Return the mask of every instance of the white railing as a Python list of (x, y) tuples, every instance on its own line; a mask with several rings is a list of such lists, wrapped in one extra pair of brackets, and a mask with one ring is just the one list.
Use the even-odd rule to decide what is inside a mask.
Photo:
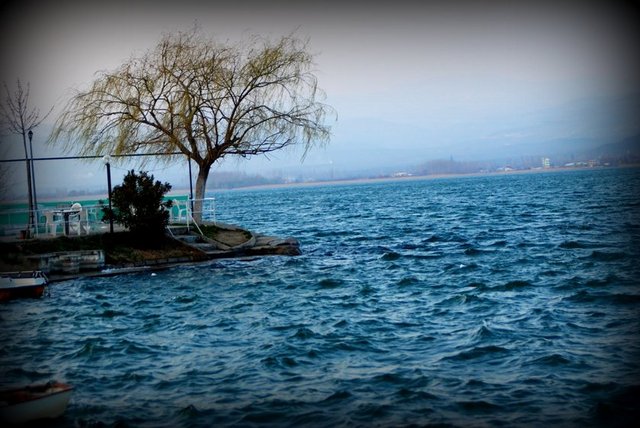
[[(29, 217), (29, 210), (21, 208), (0, 210), (0, 237), (54, 237), (68, 234), (73, 236), (104, 232), (109, 230), (109, 225), (103, 221), (102, 205), (97, 204), (87, 205), (81, 204), (81, 208), (75, 213), (67, 213), (65, 218), (64, 210), (71, 210), (72, 203), (42, 205), (35, 212), (34, 219), (35, 225), (26, 233)], [(189, 226), (193, 223), (197, 213), (192, 211), (192, 205), (195, 209), (197, 200), (183, 199), (173, 199), (173, 205), (170, 211), (170, 224), (185, 224)], [(201, 208), (198, 212), (201, 216), (203, 222), (216, 222), (216, 209), (215, 198), (205, 198), (198, 200), (202, 202)]]
[[(63, 235), (79, 235), (100, 232), (104, 225), (102, 221), (102, 205), (85, 205), (72, 209), (72, 203), (56, 205), (40, 206), (34, 213), (34, 224), (28, 229), (30, 213), (29, 209), (12, 209), (0, 211), (0, 236), (10, 237), (17, 236), (21, 238), (47, 236), (53, 237)], [(67, 210), (67, 216), (63, 212)]]
[[(174, 199), (172, 208), (170, 210), (170, 217), (169, 222), (173, 224), (179, 223), (188, 225), (194, 222), (194, 217), (197, 217), (197, 214), (201, 214), (202, 221), (215, 223), (216, 219), (215, 198), (206, 198), (202, 199), (192, 199), (182, 200)], [(202, 205), (200, 211), (193, 211), (192, 207), (195, 208), (197, 204), (196, 201), (201, 201)]]
[[(205, 198), (201, 199), (202, 203), (202, 207), (200, 212), (202, 220), (203, 221), (216, 223), (216, 215), (215, 198)], [(194, 208), (197, 200), (193, 200)], [(193, 213), (196, 214), (196, 212)]]

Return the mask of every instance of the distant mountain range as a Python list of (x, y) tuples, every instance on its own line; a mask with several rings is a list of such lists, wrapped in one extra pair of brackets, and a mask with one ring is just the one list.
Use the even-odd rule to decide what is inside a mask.
[(551, 166), (579, 165), (583, 164), (616, 166), (640, 163), (640, 134), (612, 143), (602, 144), (592, 148), (593, 142), (579, 139), (564, 139), (557, 141), (548, 141), (544, 144), (536, 144), (534, 154), (527, 154), (523, 147), (515, 148), (511, 151), (504, 151), (502, 155), (493, 159), (477, 160), (455, 160), (453, 156), (448, 159), (433, 159), (410, 168), (411, 172), (418, 175), (433, 174), (458, 174), (494, 171), (507, 168), (518, 169), (524, 169), (539, 168), (543, 166), (543, 158), (548, 158)]
[(629, 157), (640, 157), (640, 134), (638, 134), (614, 143), (606, 144), (591, 150), (585, 151), (585, 156), (592, 158), (614, 157), (618, 158)]

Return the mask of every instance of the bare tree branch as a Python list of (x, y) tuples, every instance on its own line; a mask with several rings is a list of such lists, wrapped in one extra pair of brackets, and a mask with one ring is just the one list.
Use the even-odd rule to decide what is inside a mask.
[(30, 86), (28, 82), (25, 89), (20, 80), (16, 81), (16, 89), (12, 92), (6, 82), (3, 83), (4, 90), (2, 102), (0, 104), (0, 120), (2, 123), (2, 129), (18, 135), (22, 136), (23, 147), (25, 155), (28, 190), (28, 201), (29, 211), (27, 231), (31, 231), (35, 224), (34, 217), (34, 212), (37, 207), (34, 206), (34, 198), (32, 178), (31, 165), (29, 159), (31, 157), (27, 148), (26, 137), (28, 132), (32, 131), (40, 125), (49, 115), (53, 109), (53, 105), (45, 115), (41, 117), (39, 109), (35, 108), (29, 109)]

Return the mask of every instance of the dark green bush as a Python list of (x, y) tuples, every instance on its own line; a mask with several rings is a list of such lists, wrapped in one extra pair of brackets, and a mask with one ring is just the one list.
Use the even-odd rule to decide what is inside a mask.
[(132, 234), (146, 240), (155, 240), (163, 236), (169, 219), (169, 211), (172, 205), (171, 201), (163, 201), (164, 195), (172, 188), (169, 183), (154, 182), (154, 176), (142, 171), (137, 174), (132, 170), (125, 175), (122, 184), (113, 188), (111, 200), (112, 207), (111, 211), (108, 207), (103, 207), (104, 217), (106, 221), (111, 219), (126, 226)]

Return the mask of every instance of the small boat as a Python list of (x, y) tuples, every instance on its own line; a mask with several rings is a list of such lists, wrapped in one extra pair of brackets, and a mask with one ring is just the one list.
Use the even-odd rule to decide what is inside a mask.
[(27, 272), (4, 272), (0, 273), (0, 302), (6, 301), (11, 299), (24, 297), (29, 298), (38, 298), (43, 295), (45, 288), (48, 283), (48, 279), (44, 273), (40, 271), (29, 271)]
[(15, 425), (41, 419), (56, 418), (63, 414), (69, 401), (73, 387), (67, 384), (52, 381), (45, 384), (35, 385), (4, 391), (0, 391), (0, 422)]

